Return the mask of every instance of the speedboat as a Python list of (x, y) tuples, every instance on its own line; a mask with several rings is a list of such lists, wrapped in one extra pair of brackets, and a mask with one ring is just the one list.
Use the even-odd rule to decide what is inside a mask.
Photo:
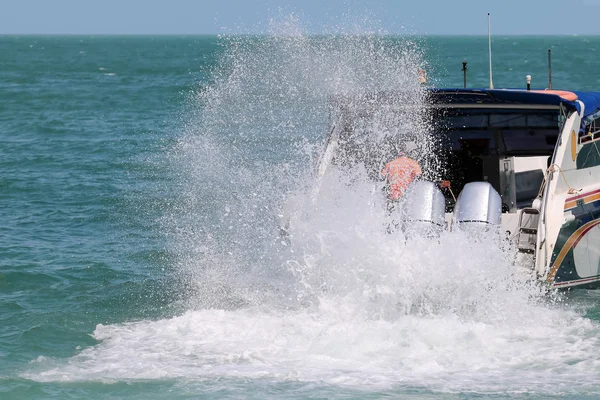
[[(413, 184), (404, 205), (412, 222), (454, 230), (469, 226), (483, 226), (494, 227), (512, 241), (518, 253), (526, 254), (527, 266), (536, 278), (555, 288), (592, 287), (600, 285), (600, 93), (575, 91), (496, 89), (443, 89), (425, 88), (425, 98), (415, 102), (409, 95), (400, 93), (378, 93), (356, 99), (338, 98), (332, 101), (335, 110), (325, 147), (317, 164), (315, 194), (319, 191), (319, 180), (332, 165), (350, 165), (358, 159), (371, 171), (374, 181), (381, 170), (382, 160), (391, 155), (394, 143), (370, 145), (364, 140), (373, 119), (386, 117), (376, 124), (379, 128), (410, 130), (410, 125), (422, 127), (407, 136), (389, 135), (397, 140), (409, 140), (421, 151), (420, 163), (424, 165), (424, 179)], [(433, 182), (439, 179), (450, 181), (450, 190), (441, 189)]]

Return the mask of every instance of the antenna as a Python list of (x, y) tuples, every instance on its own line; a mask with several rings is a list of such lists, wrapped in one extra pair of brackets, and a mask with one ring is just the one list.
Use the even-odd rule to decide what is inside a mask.
[(489, 68), (490, 80), (489, 87), (490, 89), (494, 89), (492, 77), (492, 59), (491, 38), (491, 26), (490, 19), (491, 21), (490, 13), (488, 13), (488, 35), (489, 55)]
[(548, 49), (548, 63), (549, 85), (548, 89), (552, 90), (552, 76), (551, 57), (551, 49)]

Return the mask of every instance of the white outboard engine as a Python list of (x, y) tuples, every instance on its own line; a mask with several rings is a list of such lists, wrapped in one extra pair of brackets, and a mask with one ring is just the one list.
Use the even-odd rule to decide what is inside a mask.
[(456, 202), (452, 219), (452, 228), (467, 229), (476, 228), (489, 228), (490, 226), (500, 226), (502, 214), (502, 204), (501, 197), (489, 182), (472, 182), (465, 185)]
[(401, 207), (405, 231), (422, 235), (439, 234), (445, 227), (445, 200), (443, 195), (435, 183), (427, 181), (418, 181), (412, 183), (407, 189), (403, 196)]

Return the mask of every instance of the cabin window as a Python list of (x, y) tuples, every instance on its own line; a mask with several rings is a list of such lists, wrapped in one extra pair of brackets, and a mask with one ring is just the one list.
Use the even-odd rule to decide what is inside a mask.
[(591, 168), (600, 165), (600, 145), (598, 142), (600, 138), (600, 118), (596, 118), (588, 122), (579, 133), (578, 143), (582, 146), (577, 155), (576, 162), (577, 169)]
[(522, 127), (527, 126), (527, 116), (520, 114), (491, 114), (490, 117), (490, 126), (497, 127), (509, 128), (516, 127)]
[(551, 154), (554, 149), (558, 136), (557, 130), (537, 129), (535, 130), (531, 129), (527, 130), (519, 129), (509, 130), (503, 132), (503, 137), (506, 150), (507, 153), (521, 153), (526, 154), (531, 152), (538, 153), (546, 153)]
[(581, 169), (594, 167), (600, 165), (600, 145), (597, 140), (595, 140), (584, 145), (579, 151), (577, 155), (576, 162), (577, 169)]
[(472, 154), (474, 153), (481, 155), (489, 153), (491, 149), (496, 148), (495, 136), (490, 136), (488, 132), (483, 130), (477, 130), (475, 131), (460, 131), (450, 132), (442, 146), (446, 147), (453, 151), (458, 151), (463, 150), (468, 151)]
[(444, 128), (451, 130), (460, 129), (487, 129), (489, 123), (487, 115), (456, 115), (450, 116), (444, 119), (443, 124)]
[(500, 113), (502, 114), (490, 114), (490, 126), (497, 128), (537, 128), (556, 129), (559, 125), (556, 113), (546, 114)]
[[(560, 113), (556, 111), (524, 110), (506, 110), (472, 109), (466, 108), (464, 109), (449, 109), (438, 111), (439, 115), (434, 116), (439, 134), (442, 138), (441, 145), (447, 149), (453, 151), (470, 150), (464, 145), (477, 141), (477, 154), (518, 155), (551, 155), (557, 142), (560, 129)], [(484, 139), (488, 147), (484, 150), (481, 145)]]

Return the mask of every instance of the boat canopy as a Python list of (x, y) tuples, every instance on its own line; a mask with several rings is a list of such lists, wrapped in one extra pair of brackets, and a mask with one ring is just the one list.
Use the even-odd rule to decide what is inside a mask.
[(570, 92), (551, 90), (536, 90), (496, 89), (443, 89), (429, 88), (431, 102), (436, 105), (449, 105), (453, 107), (471, 107), (492, 108), (496, 107), (535, 108), (559, 108), (562, 104), (567, 110), (581, 112), (580, 102), (572, 100), (575, 98), (584, 104), (584, 113), (582, 117), (582, 127), (589, 124), (594, 120), (600, 117), (600, 92), (586, 92), (574, 91)]
[(600, 92), (573, 92), (578, 95), (578, 100), (584, 103), (585, 107), (584, 114), (582, 120), (582, 125), (588, 125), (596, 119), (600, 118)]

